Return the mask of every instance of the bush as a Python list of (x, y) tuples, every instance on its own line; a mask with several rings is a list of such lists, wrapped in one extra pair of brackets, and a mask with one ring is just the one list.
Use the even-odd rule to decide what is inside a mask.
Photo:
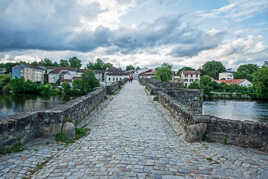
[(69, 83), (65, 82), (62, 83), (63, 90), (65, 95), (70, 95), (71, 93), (71, 87)]

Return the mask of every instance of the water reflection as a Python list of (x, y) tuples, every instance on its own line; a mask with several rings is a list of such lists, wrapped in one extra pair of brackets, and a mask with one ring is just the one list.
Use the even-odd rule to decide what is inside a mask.
[(0, 117), (4, 117), (15, 114), (21, 112), (30, 112), (48, 109), (52, 108), (57, 105), (62, 104), (70, 100), (70, 97), (53, 96), (47, 97), (43, 97), (32, 95), (0, 95)]
[(210, 101), (204, 101), (203, 106), (203, 114), (218, 116), (219, 117), (228, 119), (241, 120), (262, 121), (268, 122), (268, 102), (258, 101), (249, 101), (229, 100), (214, 100)]

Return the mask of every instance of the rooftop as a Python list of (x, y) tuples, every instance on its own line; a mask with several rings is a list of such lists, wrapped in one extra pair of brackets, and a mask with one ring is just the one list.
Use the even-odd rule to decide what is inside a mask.
[(221, 83), (225, 83), (230, 85), (233, 84), (240, 84), (247, 80), (248, 79), (234, 79), (232, 80), (215, 80), (216, 82), (220, 84)]

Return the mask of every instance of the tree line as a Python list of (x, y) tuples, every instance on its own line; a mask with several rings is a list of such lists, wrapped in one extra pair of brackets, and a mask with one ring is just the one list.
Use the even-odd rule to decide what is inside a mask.
[[(259, 67), (255, 64), (248, 64), (240, 65), (237, 70), (234, 74), (234, 79), (246, 79), (253, 83), (254, 87), (242, 87), (238, 85), (228, 85), (224, 83), (220, 84), (216, 83), (213, 79), (218, 79), (219, 73), (226, 72), (226, 69), (222, 63), (218, 61), (209, 61), (202, 65), (202, 69), (198, 69), (201, 74), (200, 82), (193, 82), (188, 88), (193, 88), (204, 89), (205, 93), (209, 94), (211, 91), (222, 92), (236, 92), (250, 95), (250, 96), (262, 99), (268, 99), (268, 68), (263, 67)], [(168, 64), (164, 63), (160, 67), (156, 68), (156, 78), (162, 81), (167, 82), (172, 79), (172, 66)], [(177, 75), (180, 75), (182, 71), (186, 71), (191, 70), (195, 71), (196, 69), (189, 67), (183, 67), (177, 71)]]

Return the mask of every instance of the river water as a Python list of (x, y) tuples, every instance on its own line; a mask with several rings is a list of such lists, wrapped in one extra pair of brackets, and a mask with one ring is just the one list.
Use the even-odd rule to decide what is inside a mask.
[(70, 100), (70, 99), (71, 98), (58, 96), (42, 97), (34, 95), (15, 95), (17, 96), (11, 95), (0, 95), (0, 118), (6, 117), (10, 115), (13, 115), (20, 112), (32, 112), (42, 110), (50, 109), (60, 104), (63, 104)]
[(268, 102), (260, 101), (254, 101), (234, 100), (213, 100), (209, 101), (204, 101), (203, 104), (203, 114), (208, 115), (212, 115), (226, 119), (240, 120), (245, 121), (243, 120), (257, 121), (268, 122)]

